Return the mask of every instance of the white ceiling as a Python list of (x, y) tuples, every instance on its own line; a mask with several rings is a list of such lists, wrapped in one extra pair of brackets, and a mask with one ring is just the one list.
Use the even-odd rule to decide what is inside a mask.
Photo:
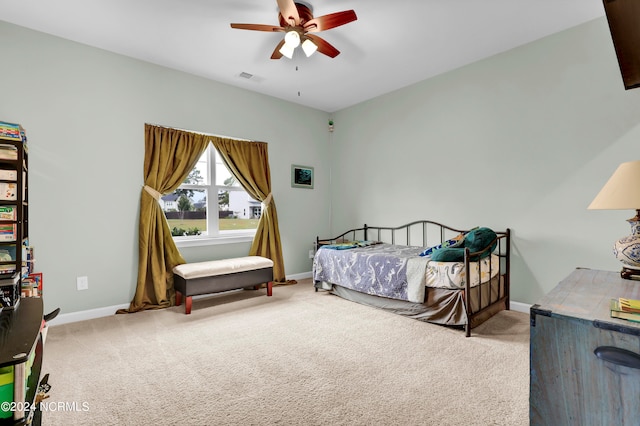
[[(318, 34), (342, 52), (335, 59), (316, 53), (308, 59), (298, 48), (293, 59), (270, 60), (270, 56), (283, 34), (231, 29), (230, 22), (278, 25), (278, 8), (275, 0), (0, 0), (0, 19), (12, 23), (103, 49), (322, 110), (332, 112), (524, 44), (605, 15), (601, 0), (309, 0), (315, 17), (348, 9), (354, 9), (359, 20)], [(254, 75), (250, 80), (239, 76), (242, 72)]]

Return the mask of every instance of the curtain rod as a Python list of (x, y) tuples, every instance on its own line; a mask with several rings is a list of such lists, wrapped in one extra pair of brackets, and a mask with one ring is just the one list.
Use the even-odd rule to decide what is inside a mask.
[(149, 123), (145, 123), (145, 124), (158, 127), (162, 127), (162, 128), (178, 130), (212, 137), (231, 139), (242, 141), (252, 142), (256, 142), (258, 141), (248, 139), (233, 137), (222, 135), (213, 134), (202, 132), (195, 131), (181, 128), (168, 126)]

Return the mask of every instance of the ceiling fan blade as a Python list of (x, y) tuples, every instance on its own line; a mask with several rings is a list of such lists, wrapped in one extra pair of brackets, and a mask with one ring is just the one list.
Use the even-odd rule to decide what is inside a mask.
[(358, 19), (354, 10), (349, 10), (347, 11), (338, 12), (321, 16), (310, 20), (304, 24), (304, 30), (310, 32), (316, 32), (323, 31), (343, 25)]
[(231, 23), (230, 26), (235, 29), (253, 30), (257, 31), (276, 32), (283, 32), (285, 28), (278, 26), (258, 24), (249, 24)]
[(298, 11), (295, 4), (294, 0), (276, 0), (280, 11), (280, 14), (284, 20), (288, 25), (295, 26), (299, 25), (300, 19)]
[(280, 42), (276, 47), (273, 52), (271, 56), (271, 59), (279, 59), (283, 56), (280, 52), (281, 47), (285, 44), (285, 40), (284, 39), (280, 41)]
[(341, 53), (334, 47), (323, 39), (317, 36), (309, 34), (304, 35), (311, 40), (318, 47), (317, 51), (330, 57), (334, 58)]

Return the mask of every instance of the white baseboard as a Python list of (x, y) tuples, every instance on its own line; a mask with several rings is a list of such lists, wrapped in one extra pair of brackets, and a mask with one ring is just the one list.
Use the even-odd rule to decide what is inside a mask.
[(312, 272), (310, 271), (308, 272), (306, 272), (297, 274), (293, 274), (286, 277), (287, 279), (291, 279), (296, 280), (301, 279), (312, 278)]
[[(104, 317), (112, 315), (115, 315), (116, 311), (120, 309), (126, 309), (131, 305), (127, 304), (111, 306), (76, 312), (68, 313), (67, 314), (61, 313), (54, 319), (48, 322), (48, 326), (53, 326)], [(313, 277), (312, 276), (312, 271), (297, 274), (293, 274), (287, 277), (287, 279), (299, 280)], [(193, 296), (196, 300), (201, 297), (206, 297), (211, 295), (204, 295), (200, 296)]]
[(53, 326), (92, 319), (114, 315), (118, 309), (124, 309), (129, 308), (130, 304), (125, 304), (99, 308), (88, 310), (69, 313), (65, 314), (61, 313), (54, 319), (48, 322), (48, 326)]
[[(103, 317), (114, 315), (118, 309), (126, 309), (131, 305), (127, 304), (105, 307), (82, 311), (74, 312), (66, 314), (62, 313), (48, 323), (49, 326), (53, 326)], [(531, 305), (525, 303), (510, 301), (510, 310), (529, 314), (530, 312)], [(312, 271), (287, 276), (287, 279), (299, 280), (313, 277), (312, 276)], [(194, 298), (205, 297), (209, 295), (204, 295), (202, 296), (194, 296)]]
[(524, 303), (512, 301), (510, 301), (510, 310), (529, 314), (530, 313), (530, 309), (532, 305)]

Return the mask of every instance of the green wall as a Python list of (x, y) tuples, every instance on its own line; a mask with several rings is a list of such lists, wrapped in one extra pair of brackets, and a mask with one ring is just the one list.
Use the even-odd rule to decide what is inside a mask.
[[(133, 297), (137, 275), (139, 199), (143, 183), (144, 123), (151, 123), (234, 137), (268, 142), (274, 199), (277, 205), (287, 276), (306, 273), (312, 269), (308, 254), (316, 235), (328, 232), (329, 198), (328, 155), (327, 113), (308, 108), (33, 31), (0, 21), (0, 34), (5, 62), (0, 69), (0, 120), (22, 123), (29, 139), (30, 181), (30, 240), (35, 247), (36, 269), (44, 273), (45, 311), (60, 306), (63, 314), (125, 304)], [(187, 262), (248, 254), (250, 243), (182, 249)], [(314, 165), (316, 172), (314, 190), (290, 188), (290, 164)], [(88, 276), (89, 290), (76, 291), (76, 276)]]
[[(60, 306), (65, 314), (129, 303), (134, 292), (137, 268), (137, 224), (142, 175), (144, 122), (268, 142), (274, 194), (278, 209), (287, 276), (308, 274), (312, 266), (307, 254), (314, 237), (362, 224), (397, 225), (425, 217), (458, 227), (486, 226), (513, 229), (512, 300), (532, 304), (577, 266), (618, 271), (611, 249), (614, 240), (629, 233), (630, 211), (587, 211), (586, 207), (621, 161), (638, 160), (640, 132), (640, 90), (624, 91), (605, 18), (600, 19), (337, 112), (329, 114), (15, 26), (0, 21), (4, 57), (14, 62), (0, 69), (0, 120), (19, 122), (28, 130), (30, 154), (31, 242), (36, 246), (36, 269), (44, 272), (45, 310)], [(182, 249), (188, 262), (247, 254), (249, 243)], [(315, 166), (315, 190), (290, 188), (290, 164)], [(75, 278), (82, 275), (89, 276), (89, 291), (76, 291)], [(335, 132), (327, 134), (327, 117), (335, 119)]]
[[(577, 267), (619, 271), (619, 265), (611, 253), (614, 240), (631, 233), (625, 220), (635, 215), (633, 211), (588, 211), (587, 206), (620, 163), (640, 159), (640, 90), (624, 91), (606, 20), (601, 18), (521, 47), (332, 114), (336, 124), (331, 147), (332, 202), (334, 206), (332, 225), (335, 230), (366, 222), (371, 225), (398, 225), (417, 219), (431, 219), (457, 227), (489, 226), (497, 230), (511, 228), (513, 232), (512, 300), (532, 304)], [(360, 158), (359, 167), (353, 167), (353, 157)]]

